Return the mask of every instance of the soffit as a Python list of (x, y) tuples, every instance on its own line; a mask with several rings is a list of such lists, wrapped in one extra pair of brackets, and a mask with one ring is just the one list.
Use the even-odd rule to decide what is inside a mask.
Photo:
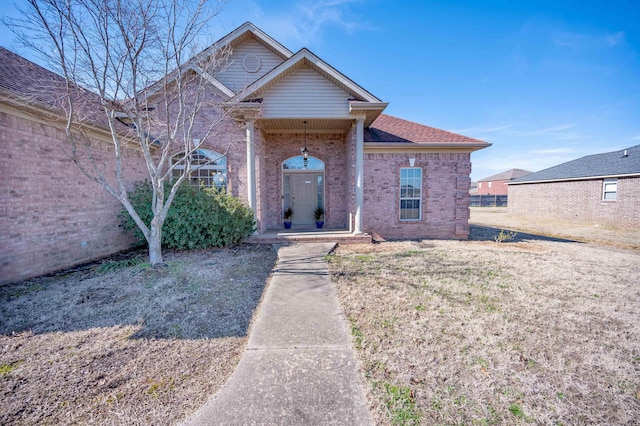
[[(266, 133), (300, 133), (304, 132), (304, 119), (263, 119), (258, 121), (258, 126)], [(307, 121), (307, 132), (312, 133), (347, 133), (354, 122), (350, 119), (311, 119)]]

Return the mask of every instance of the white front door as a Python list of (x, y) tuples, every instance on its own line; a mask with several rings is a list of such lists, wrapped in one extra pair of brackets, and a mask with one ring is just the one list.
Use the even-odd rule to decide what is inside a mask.
[(312, 225), (315, 223), (313, 215), (314, 211), (317, 207), (317, 192), (316, 177), (314, 173), (291, 173), (291, 202), (293, 210), (292, 225)]

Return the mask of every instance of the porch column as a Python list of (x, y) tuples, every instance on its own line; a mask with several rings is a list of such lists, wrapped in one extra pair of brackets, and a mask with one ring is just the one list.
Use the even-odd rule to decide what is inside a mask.
[(362, 227), (363, 217), (363, 183), (364, 173), (363, 169), (364, 157), (364, 117), (358, 117), (356, 120), (356, 139), (355, 162), (355, 203), (354, 234), (359, 234), (363, 233)]
[(247, 165), (247, 175), (248, 197), (248, 202), (249, 206), (254, 212), (254, 218), (256, 218), (256, 180), (255, 147), (255, 131), (254, 120), (247, 120), (246, 123)]

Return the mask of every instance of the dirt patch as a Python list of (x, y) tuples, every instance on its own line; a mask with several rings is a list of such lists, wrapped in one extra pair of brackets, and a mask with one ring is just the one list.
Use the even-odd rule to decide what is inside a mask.
[(540, 239), (531, 239), (501, 244), (481, 239), (477, 241), (433, 241), (384, 243), (374, 245), (340, 247), (329, 259), (332, 277), (337, 286), (340, 300), (351, 323), (354, 342), (362, 358), (363, 375), (369, 383), (373, 411), (380, 424), (633, 424), (640, 416), (640, 258), (638, 252), (605, 246)]
[(167, 267), (152, 269), (143, 264), (98, 274), (96, 265), (10, 285), (0, 288), (0, 392), (3, 402), (0, 412), (0, 424), (175, 424), (196, 410), (222, 385), (236, 366), (246, 342), (249, 325), (276, 260), (275, 252), (268, 246), (242, 246), (232, 249), (166, 253)]

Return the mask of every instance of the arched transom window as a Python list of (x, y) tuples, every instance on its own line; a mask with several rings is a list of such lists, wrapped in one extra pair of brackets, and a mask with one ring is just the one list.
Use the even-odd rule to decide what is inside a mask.
[(308, 160), (306, 166), (305, 165), (303, 156), (295, 156), (285, 160), (282, 164), (282, 170), (316, 170), (321, 171), (325, 169), (325, 165), (323, 161), (317, 158), (313, 157), (308, 157)]
[[(215, 187), (222, 190), (226, 189), (227, 183), (227, 161), (225, 156), (214, 151), (203, 149), (199, 149), (191, 155), (191, 168), (189, 176), (189, 185), (196, 186)], [(172, 176), (175, 180), (182, 174), (185, 168), (184, 160), (181, 153), (173, 157), (172, 164), (176, 164), (172, 172)]]

